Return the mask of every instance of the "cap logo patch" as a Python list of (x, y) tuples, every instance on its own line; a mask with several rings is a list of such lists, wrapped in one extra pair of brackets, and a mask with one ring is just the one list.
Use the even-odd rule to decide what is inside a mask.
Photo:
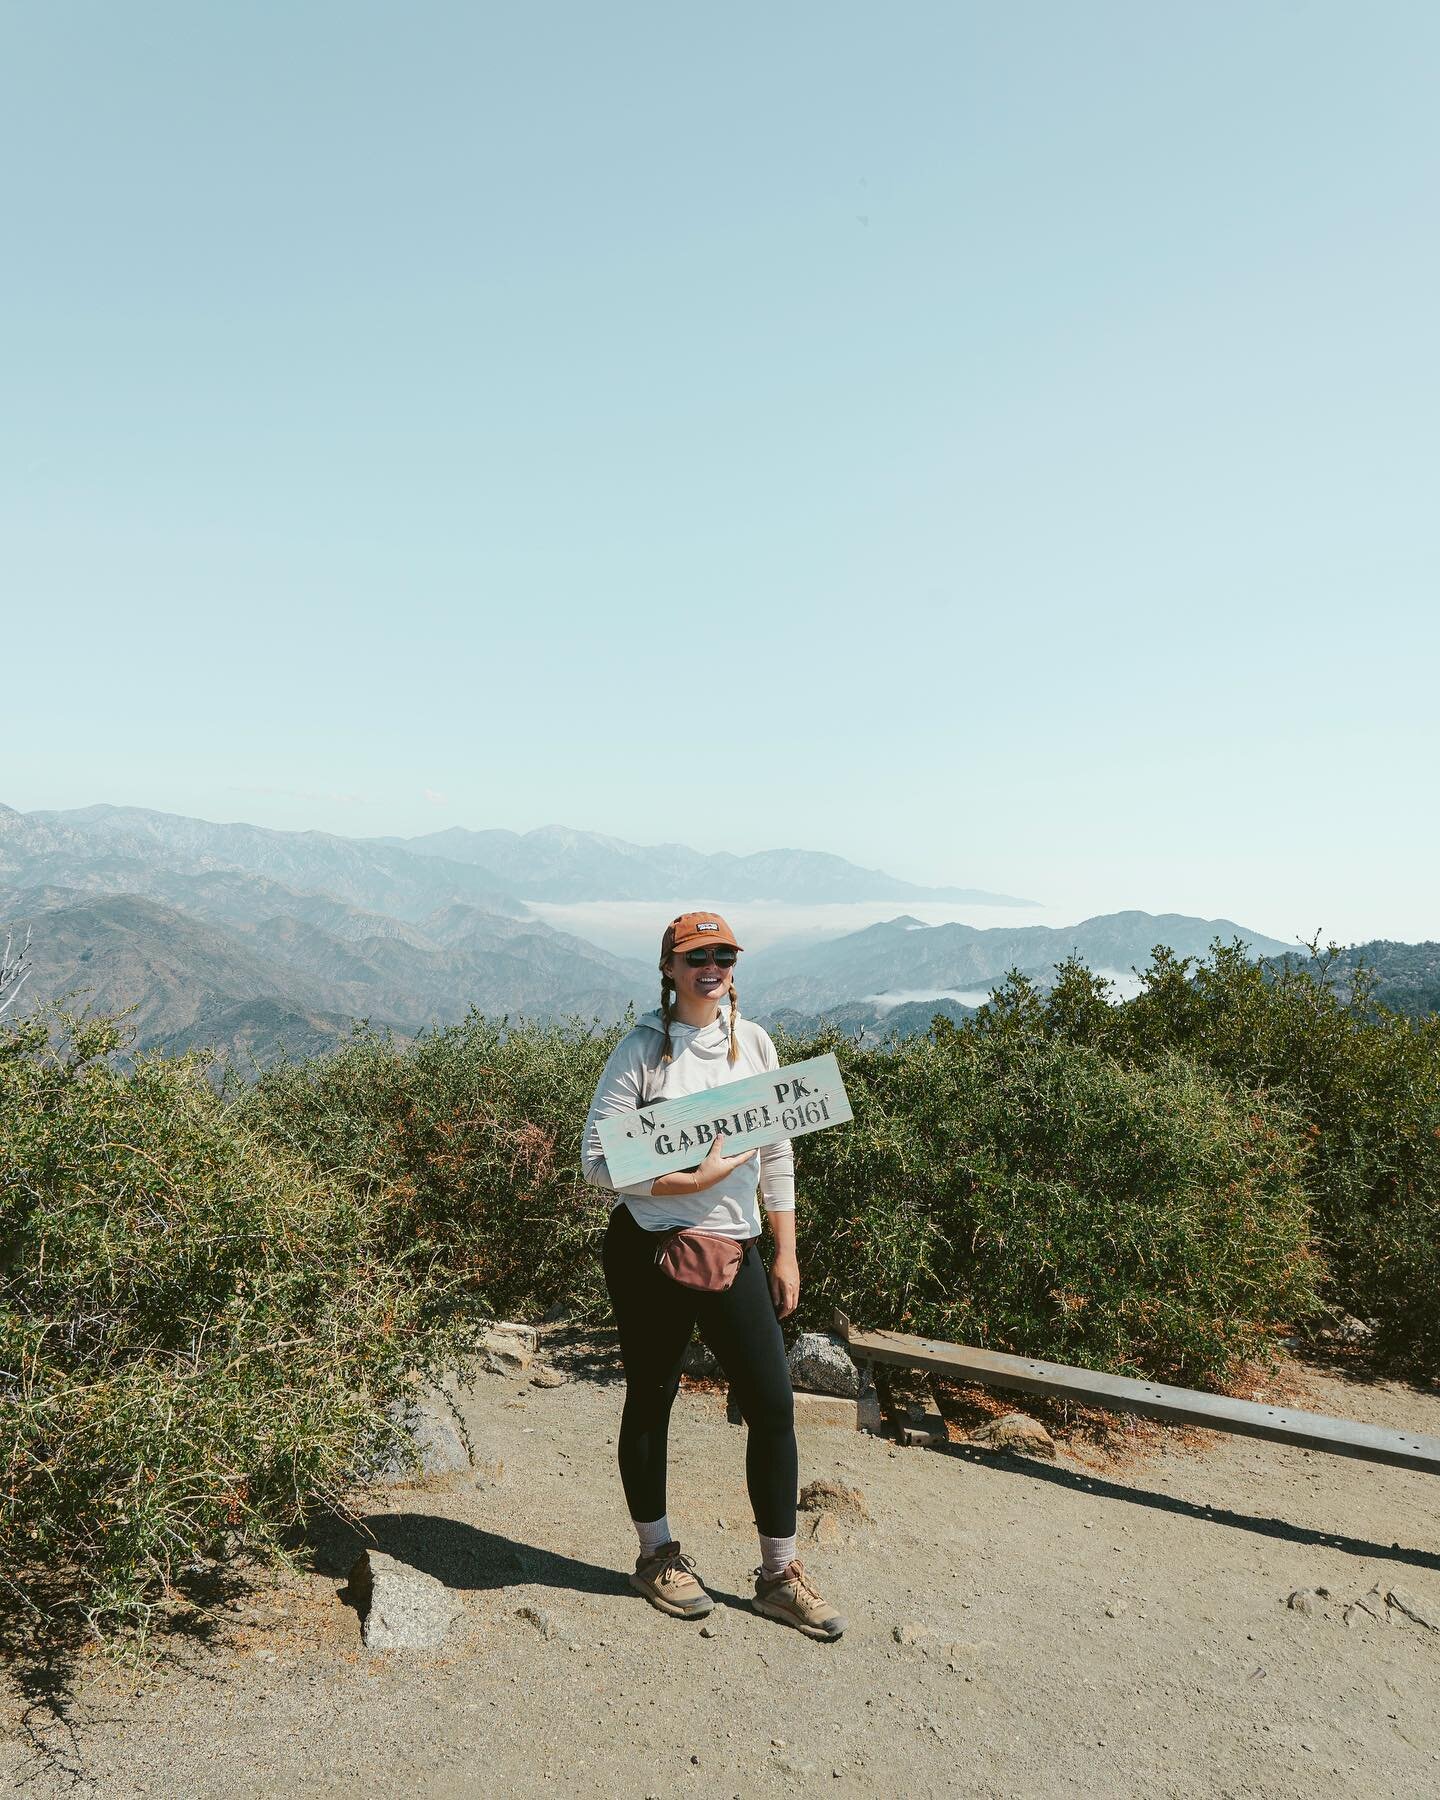
[(697, 931), (706, 932), (704, 931), (714, 932), (718, 931), (719, 927), (718, 923), (711, 921), (698, 921), (694, 927)]

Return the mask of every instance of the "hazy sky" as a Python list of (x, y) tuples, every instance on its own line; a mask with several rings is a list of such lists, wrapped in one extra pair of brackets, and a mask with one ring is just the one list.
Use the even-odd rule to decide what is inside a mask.
[(1, 801), (24, 808), (111, 801), (359, 834), (560, 821), (649, 842), (826, 848), (919, 880), (981, 884), (1080, 912), (1125, 905), (1229, 915), (1273, 934), (1440, 936), (1440, 833), (1436, 829), (1440, 360), (1440, 7), (1418, 4), (684, 5), (51, 4), (0, 9), (0, 344)]

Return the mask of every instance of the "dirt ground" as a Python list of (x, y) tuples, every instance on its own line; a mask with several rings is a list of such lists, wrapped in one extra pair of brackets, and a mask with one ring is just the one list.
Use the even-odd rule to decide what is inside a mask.
[[(613, 1459), (621, 1392), (609, 1347), (559, 1339), (546, 1352), (572, 1378), (546, 1390), (522, 1376), (484, 1376), (460, 1401), (479, 1457), (476, 1472), (393, 1489), (363, 1520), (377, 1545), (454, 1587), (464, 1609), (443, 1652), (367, 1652), (341, 1590), (359, 1535), (321, 1545), (322, 1572), (264, 1580), (142, 1673), (92, 1656), (74, 1693), (54, 1708), (10, 1694), (0, 1785), (30, 1795), (218, 1797), (364, 1792), (369, 1795), (753, 1796), (814, 1792), (840, 1796), (1348, 1796), (1440, 1794), (1440, 1635), (1373, 1598), (1374, 1615), (1350, 1604), (1378, 1586), (1440, 1619), (1440, 1490), (1433, 1477), (1238, 1439), (1159, 1432), (1121, 1458), (1063, 1451), (1054, 1465), (964, 1450), (905, 1449), (828, 1424), (801, 1427), (801, 1482), (826, 1474), (861, 1488), (874, 1522), (845, 1525), (836, 1542), (801, 1549), (823, 1592), (849, 1615), (845, 1638), (824, 1646), (751, 1612), (748, 1602), (756, 1554), (743, 1481), (744, 1438), (714, 1394), (683, 1394), (673, 1424), (670, 1518), (717, 1600), (714, 1636), (653, 1611), (625, 1583), (634, 1553)], [(1286, 1398), (1320, 1411), (1440, 1434), (1440, 1397), (1290, 1366)], [(1310, 1614), (1286, 1606), (1296, 1588), (1329, 1589)], [(541, 1609), (550, 1635), (516, 1609)]]

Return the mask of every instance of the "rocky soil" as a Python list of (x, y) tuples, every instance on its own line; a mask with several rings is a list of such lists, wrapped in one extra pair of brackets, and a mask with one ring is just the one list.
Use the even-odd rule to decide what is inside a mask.
[[(143, 1671), (92, 1656), (71, 1695), (9, 1692), (0, 1787), (32, 1795), (269, 1796), (653, 1795), (1304, 1796), (1440, 1793), (1440, 1488), (1432, 1477), (1237, 1439), (1151, 1431), (1120, 1456), (1064, 1447), (1053, 1462), (964, 1448), (903, 1448), (812, 1418), (801, 1425), (802, 1480), (837, 1484), (802, 1521), (806, 1565), (851, 1621), (842, 1641), (823, 1646), (756, 1615), (747, 1606), (755, 1551), (743, 1479), (744, 1431), (726, 1423), (723, 1396), (695, 1391), (679, 1401), (672, 1436), (671, 1517), (718, 1603), (705, 1630), (651, 1610), (624, 1580), (634, 1554), (613, 1460), (620, 1395), (611, 1347), (557, 1334), (541, 1350), (550, 1386), (502, 1355), (460, 1401), (476, 1464), (384, 1491), (356, 1528), (319, 1539), (316, 1567), (218, 1600), (201, 1633), (168, 1640)], [(1440, 1434), (1440, 1396), (1290, 1368), (1286, 1399), (1322, 1411)], [(368, 1543), (379, 1583), (421, 1571), (420, 1610), (443, 1640), (431, 1651), (365, 1646), (348, 1572)]]

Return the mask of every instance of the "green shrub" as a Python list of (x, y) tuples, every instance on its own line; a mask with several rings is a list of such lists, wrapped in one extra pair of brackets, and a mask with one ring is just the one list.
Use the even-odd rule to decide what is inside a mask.
[(585, 1026), (495, 1022), (473, 1012), (461, 1023), (429, 1033), (405, 1049), (365, 1032), (325, 1059), (273, 1069), (239, 1104), (239, 1115), (274, 1142), (305, 1158), (322, 1176), (346, 1182), (365, 1202), (379, 1244), (432, 1259), (458, 1284), (438, 1301), (448, 1317), (458, 1305), (477, 1317), (536, 1317), (557, 1303), (582, 1316), (602, 1316), (604, 1293), (596, 1249), (607, 1218), (605, 1197), (582, 1181), (579, 1135), (596, 1081), (620, 1028), (599, 1033)]
[(1034, 1035), (1097, 1047), (1133, 1067), (1146, 1068), (1179, 1054), (1247, 1094), (1273, 1097), (1294, 1114), (1307, 1152), (1303, 1178), (1313, 1207), (1315, 1245), (1328, 1270), (1322, 1291), (1328, 1306), (1378, 1321), (1380, 1352), (1417, 1375), (1440, 1372), (1440, 1019), (1409, 1019), (1374, 1004), (1366, 973), (1347, 971), (1343, 992), (1329, 985), (1324, 957), (1316, 975), (1301, 967), (1269, 968), (1249, 960), (1239, 944), (1217, 945), (1199, 964), (1157, 948), (1138, 997), (1118, 1008), (1105, 1005), (1105, 985), (1075, 962), (1060, 966), (1054, 988), (1045, 997), (1018, 977), (999, 990), (973, 1027), (982, 1036)]
[(18, 1630), (46, 1587), (61, 1582), (66, 1602), (48, 1630), (142, 1624), (180, 1566), (229, 1531), (265, 1550), (321, 1496), (341, 1497), (358, 1465), (398, 1437), (384, 1410), (416, 1371), (439, 1372), (454, 1346), (431, 1322), (438, 1274), (393, 1244), (377, 1247), (358, 1196), (257, 1135), (240, 1114), (222, 1107), (196, 1058), (141, 1057), (127, 1074), (109, 1059), (123, 1040), (113, 1024), (35, 1019), (0, 1034), (0, 1411), (7, 1484), (0, 1512), (0, 1568), (11, 1588), (5, 1621)]
[(1308, 1208), (1299, 1177), (1303, 1154), (1286, 1114), (1268, 1103), (1234, 1097), (1222, 1084), (1173, 1056), (1145, 1071), (1126, 1069), (1092, 1049), (1028, 1033), (992, 1034), (947, 1028), (892, 1049), (863, 1051), (840, 1039), (783, 1044), (782, 1060), (835, 1050), (857, 1115), (849, 1127), (804, 1138), (797, 1146), (804, 1312), (821, 1325), (838, 1305), (859, 1322), (1075, 1363), (1213, 1387), (1267, 1349), (1271, 1332), (1312, 1305), (1316, 1270), (1308, 1245)]

